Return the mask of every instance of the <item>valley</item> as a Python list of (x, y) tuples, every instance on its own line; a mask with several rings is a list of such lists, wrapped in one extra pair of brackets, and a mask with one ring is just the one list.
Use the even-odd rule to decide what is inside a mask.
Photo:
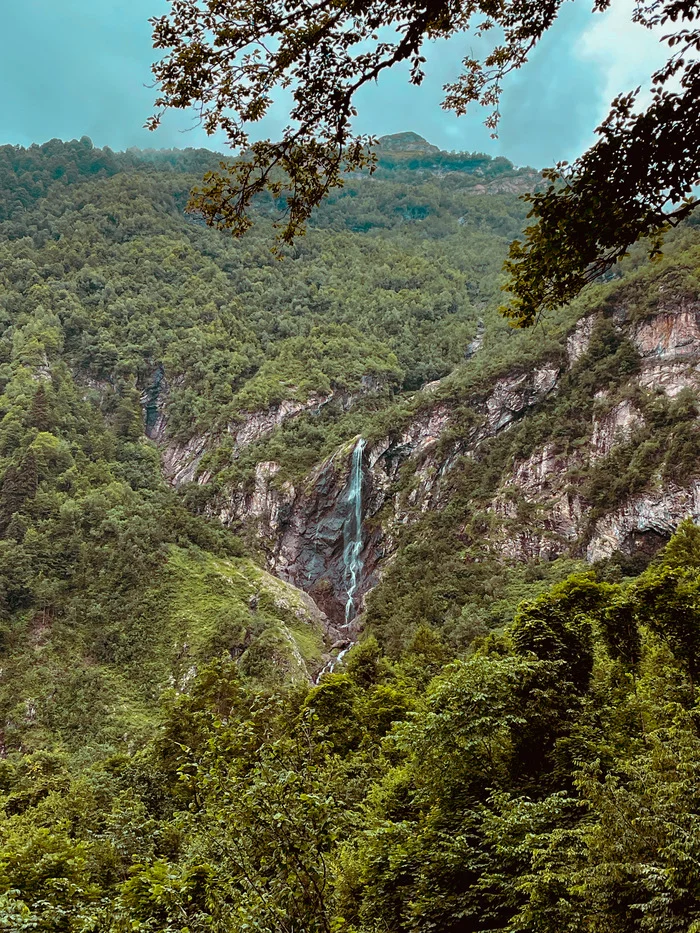
[(236, 242), (187, 209), (188, 191), (220, 157), (204, 150), (110, 152), (81, 141), (0, 149), (0, 907), (0, 929), (76, 933), (92, 931), (235, 931), (517, 933), (692, 931), (700, 924), (696, 878), (699, 746), (697, 725), (700, 559), (700, 225), (692, 217), (667, 235), (662, 256), (651, 262), (640, 247), (567, 306), (529, 329), (511, 328), (500, 312), (503, 259), (528, 219), (520, 195), (543, 184), (539, 172), (477, 153), (445, 153), (411, 132), (380, 139), (375, 174), (353, 173), (316, 212), (307, 234), (276, 256), (270, 249), (275, 202), (266, 194), (255, 203), (256, 226)]

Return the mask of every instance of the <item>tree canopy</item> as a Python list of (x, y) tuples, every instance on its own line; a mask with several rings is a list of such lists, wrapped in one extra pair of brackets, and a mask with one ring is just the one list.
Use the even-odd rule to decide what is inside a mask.
[[(154, 46), (164, 54), (153, 70), (160, 93), (149, 126), (157, 127), (164, 110), (195, 108), (208, 134), (223, 130), (231, 147), (244, 155), (207, 174), (191, 203), (209, 223), (240, 235), (251, 225), (250, 202), (265, 191), (281, 201), (280, 240), (289, 243), (301, 232), (312, 211), (333, 188), (342, 186), (344, 173), (373, 168), (372, 139), (353, 131), (354, 94), (390, 67), (407, 61), (413, 85), (424, 80), (424, 43), (462, 33), (494, 40), (483, 58), (464, 57), (462, 71), (445, 89), (444, 107), (460, 115), (477, 102), (488, 109), (486, 124), (496, 133), (500, 117), (499, 100), (506, 76), (524, 65), (535, 46), (554, 23), (565, 0), (438, 0), (170, 0), (170, 13), (152, 19)], [(518, 326), (531, 326), (543, 311), (559, 307), (616, 263), (639, 238), (650, 237), (650, 252), (658, 253), (662, 231), (686, 218), (696, 205), (690, 194), (700, 174), (700, 60), (699, 3), (695, 0), (635, 0), (633, 20), (647, 28), (668, 28), (669, 60), (652, 77), (652, 102), (642, 107), (638, 89), (615, 99), (593, 146), (572, 165), (560, 164), (545, 173), (546, 187), (527, 196), (533, 221), (521, 241), (514, 241), (507, 261), (509, 302), (502, 311)], [(251, 128), (267, 114), (279, 89), (290, 94), (289, 123), (279, 140), (250, 141)], [(605, 12), (610, 0), (596, 0), (593, 11)]]

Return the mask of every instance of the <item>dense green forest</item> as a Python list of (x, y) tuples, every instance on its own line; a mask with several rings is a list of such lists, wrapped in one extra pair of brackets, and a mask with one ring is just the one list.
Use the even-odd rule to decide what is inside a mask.
[[(570, 454), (590, 442), (592, 410), (630, 397), (644, 417), (635, 433), (604, 460), (576, 465), (575, 482), (594, 520), (655, 480), (681, 484), (697, 474), (700, 450), (696, 398), (688, 389), (673, 397), (628, 384), (640, 358), (611, 320), (622, 303), (641, 321), (669, 292), (696, 300), (700, 283), (700, 238), (691, 224), (676, 231), (659, 263), (633, 253), (622, 270), (534, 332), (514, 332), (498, 314), (501, 262), (526, 220), (526, 206), (501, 184), (532, 184), (534, 173), (482, 155), (383, 146), (375, 175), (353, 177), (322, 206), (306, 236), (280, 258), (271, 251), (270, 224), (281, 205), (261, 200), (256, 227), (235, 243), (186, 212), (188, 190), (219, 158), (207, 151), (111, 153), (84, 140), (0, 152), (0, 929), (49, 933), (251, 931), (347, 933), (526, 933), (696, 933), (700, 932), (698, 675), (700, 531), (687, 521), (656, 558), (615, 556), (590, 568), (574, 552), (553, 561), (510, 562), (487, 550), (490, 504), (512, 463), (551, 441)], [(324, 649), (322, 621), (302, 593), (267, 573), (251, 540), (207, 517), (208, 505), (228, 490), (249, 488), (257, 462), (275, 460), (282, 480), (300, 481), (342, 443), (396, 433), (437, 399), (453, 413), (443, 450), (467, 433), (493, 381), (546, 364), (563, 366), (566, 338), (576, 320), (595, 309), (600, 315), (587, 350), (538, 409), (458, 462), (444, 508), (418, 516), (399, 533), (396, 553), (367, 602), (364, 637), (315, 685)], [(199, 469), (211, 479), (173, 489), (163, 477), (159, 447), (145, 435), (156, 411), (165, 413), (169, 439), (180, 444), (205, 433), (212, 441)], [(240, 452), (233, 449), (230, 426), (281, 403), (315, 396), (334, 396), (323, 408), (306, 411)], [(399, 495), (409, 495), (413, 477), (406, 471)], [(523, 500), (517, 521), (533, 517)]]
[[(0, 595), (4, 672), (0, 688), (4, 751), (34, 749), (56, 741), (74, 750), (93, 742), (127, 742), (152, 728), (154, 701), (163, 688), (224, 647), (241, 655), (240, 663), (274, 680), (291, 667), (295, 650), (312, 669), (319, 655), (319, 635), (287, 637), (299, 621), (273, 602), (251, 614), (246, 607), (261, 573), (238, 538), (200, 517), (203, 489), (172, 492), (161, 476), (158, 450), (144, 435), (143, 397), (151, 398), (160, 372), (168, 373), (168, 433), (179, 440), (236, 421), (241, 412), (318, 391), (354, 392), (369, 374), (373, 390), (351, 413), (330, 406), (319, 425), (300, 424), (304, 449), (288, 447), (299, 471), (354, 432), (356, 424), (385, 411), (428, 380), (443, 376), (461, 361), (485, 314), (503, 339), (509, 331), (495, 316), (498, 268), (507, 243), (523, 224), (524, 208), (514, 196), (473, 197), (468, 193), (478, 175), (428, 176), (417, 185), (357, 178), (318, 214), (316, 229), (281, 261), (270, 251), (269, 216), (275, 205), (261, 204), (259, 226), (241, 243), (233, 243), (184, 212), (190, 187), (219, 157), (206, 151), (113, 153), (83, 141), (1, 149), (0, 306), (0, 548)], [(199, 574), (208, 597), (198, 613), (182, 610)], [(221, 559), (243, 569), (236, 576), (221, 571)], [(245, 607), (219, 608), (225, 596)], [(226, 445), (215, 453), (226, 467)], [(236, 470), (251, 472), (251, 457)]]
[(7, 930), (276, 930), (615, 931), (697, 931), (700, 923), (698, 796), (700, 759), (696, 701), (700, 531), (687, 523), (652, 567), (628, 585), (600, 582), (590, 573), (575, 575), (519, 608), (512, 626), (479, 642), (465, 659), (455, 661), (433, 629), (419, 629), (399, 662), (387, 661), (371, 637), (350, 652), (343, 672), (327, 675), (318, 687), (289, 686), (273, 695), (251, 691), (234, 662), (223, 659), (201, 669), (186, 691), (163, 696), (161, 725), (150, 741), (132, 755), (112, 754), (77, 771), (60, 749), (6, 757), (0, 772), (3, 796), (0, 916)]

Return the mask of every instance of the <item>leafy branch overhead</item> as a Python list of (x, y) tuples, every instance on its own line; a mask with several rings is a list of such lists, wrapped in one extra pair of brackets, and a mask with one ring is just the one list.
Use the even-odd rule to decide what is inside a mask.
[[(244, 154), (206, 175), (202, 186), (193, 193), (192, 204), (210, 224), (242, 235), (251, 225), (252, 199), (265, 192), (287, 204), (279, 226), (281, 242), (291, 243), (330, 190), (342, 186), (344, 173), (373, 168), (372, 138), (353, 131), (355, 93), (397, 63), (409, 63), (411, 84), (423, 81), (424, 43), (461, 34), (495, 41), (481, 59), (465, 55), (462, 73), (446, 86), (443, 106), (459, 115), (475, 102), (487, 108), (486, 124), (496, 133), (500, 117), (499, 102), (505, 78), (526, 63), (528, 56), (556, 19), (564, 0), (321, 0), (170, 0), (170, 13), (152, 19), (154, 46), (164, 54), (153, 70), (160, 93), (149, 126), (155, 129), (166, 109), (194, 109), (208, 134), (223, 131), (231, 148)], [(533, 221), (522, 241), (513, 243), (508, 262), (510, 301), (503, 311), (517, 326), (530, 326), (542, 312), (559, 306), (575, 296), (585, 284), (612, 267), (635, 241), (651, 235), (651, 254), (657, 253), (663, 229), (680, 222), (696, 207), (690, 192), (700, 176), (700, 29), (690, 27), (700, 18), (699, 0), (636, 0), (632, 19), (646, 28), (667, 28), (670, 58), (652, 77), (653, 96), (647, 109), (639, 109), (639, 90), (616, 98), (592, 148), (571, 166), (560, 165), (546, 173), (547, 189), (529, 196)], [(250, 141), (251, 128), (267, 114), (280, 91), (290, 97), (289, 122), (278, 141)], [(594, 11), (605, 12), (610, 0), (595, 0)]]

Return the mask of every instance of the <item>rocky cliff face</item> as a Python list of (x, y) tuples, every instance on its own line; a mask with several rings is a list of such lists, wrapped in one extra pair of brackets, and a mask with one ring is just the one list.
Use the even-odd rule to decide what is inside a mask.
[[(548, 444), (524, 461), (515, 463), (511, 474), (493, 505), (493, 510), (502, 520), (497, 545), (503, 555), (520, 560), (536, 557), (552, 559), (570, 548), (579, 548), (591, 562), (610, 556), (616, 551), (631, 553), (665, 541), (685, 517), (700, 519), (696, 482), (683, 489), (674, 484), (664, 484), (658, 475), (647, 490), (631, 497), (623, 506), (589, 526), (586, 506), (577, 489), (575, 475), (577, 466), (606, 458), (617, 445), (631, 439), (635, 430), (643, 424), (643, 417), (629, 399), (608, 407), (605, 392), (598, 392), (589, 445), (574, 456), (563, 457), (554, 444)], [(656, 391), (672, 398), (686, 388), (696, 392), (700, 386), (700, 302), (670, 302), (641, 322), (629, 322), (624, 308), (616, 310), (614, 317), (617, 326), (628, 334), (640, 357), (640, 369), (630, 381), (630, 385)], [(594, 316), (581, 320), (568, 340), (569, 361), (573, 365), (587, 349), (595, 322)], [(516, 501), (523, 498), (536, 508), (526, 528), (519, 522)]]
[[(216, 507), (215, 514), (227, 526), (246, 525), (266, 554), (268, 567), (284, 580), (291, 581), (310, 594), (336, 627), (343, 627), (350, 580), (346, 561), (347, 529), (354, 507), (349, 488), (351, 456), (359, 439), (353, 439), (323, 463), (298, 486), (277, 481), (279, 465), (271, 461), (257, 464), (254, 489), (249, 494), (237, 490)], [(362, 512), (364, 520), (363, 543), (360, 555), (364, 570), (356, 596), (357, 606), (361, 605), (363, 596), (376, 580), (377, 565), (387, 552), (383, 546), (384, 534), (381, 528), (372, 528), (366, 521), (379, 510), (384, 500), (381, 489), (381, 472), (368, 454), (363, 457)]]
[[(357, 595), (359, 603), (370, 588), (377, 582), (383, 562), (395, 551), (397, 529), (429, 509), (440, 508), (445, 493), (441, 480), (448, 474), (459, 457), (501, 431), (555, 388), (558, 370), (551, 366), (529, 374), (520, 374), (498, 380), (480, 407), (481, 420), (466, 437), (457, 437), (443, 443), (452, 419), (450, 405), (438, 399), (424, 407), (401, 433), (369, 442), (364, 453), (363, 507), (364, 535), (362, 554), (363, 573)], [(348, 490), (349, 463), (357, 438), (337, 450), (298, 486), (278, 482), (279, 465), (271, 461), (257, 464), (253, 491), (247, 493), (235, 490), (218, 502), (212, 512), (227, 526), (247, 525), (265, 552), (270, 570), (310, 592), (332, 621), (341, 624), (347, 592), (347, 577), (343, 559), (344, 531), (349, 511)], [(412, 479), (408, 488), (402, 488), (402, 466), (411, 466)]]
[[(670, 302), (647, 320), (631, 326), (632, 339), (642, 358), (642, 367), (638, 383), (645, 388), (657, 389), (672, 397), (685, 388), (696, 390), (700, 384), (700, 301), (684, 299), (677, 302)], [(625, 325), (624, 310), (620, 310), (617, 317), (621, 327)]]
[[(606, 389), (597, 392), (590, 415), (590, 431), (587, 443), (567, 453), (553, 438), (522, 460), (504, 466), (504, 480), (488, 509), (492, 519), (484, 547), (510, 560), (551, 559), (568, 552), (596, 561), (617, 551), (653, 550), (688, 515), (700, 520), (700, 482), (682, 487), (657, 478), (619, 507), (593, 522), (577, 481), (577, 471), (608, 458), (619, 445), (630, 441), (644, 424), (644, 416), (634, 401), (634, 388), (658, 391), (673, 399), (683, 390), (700, 388), (700, 302), (680, 301), (668, 303), (643, 320), (630, 320), (623, 308), (612, 315), (615, 327), (634, 345), (641, 361), (624, 398), (611, 397)], [(475, 417), (468, 428), (457, 429), (453, 408), (438, 383), (424, 388), (413, 418), (387, 437), (369, 439), (363, 458), (362, 510), (363, 516), (362, 576), (357, 594), (359, 605), (396, 549), (399, 530), (430, 510), (440, 510), (447, 500), (450, 474), (460, 459), (478, 456), (480, 447), (514, 425), (559, 391), (562, 377), (588, 350), (599, 317), (592, 315), (580, 320), (567, 339), (565, 365), (544, 365), (532, 372), (514, 372), (495, 380), (483, 397), (468, 400)], [(280, 482), (280, 465), (271, 461), (258, 462), (251, 490), (233, 489), (219, 496), (209, 509), (227, 526), (247, 529), (265, 554), (269, 570), (311, 594), (333, 624), (339, 646), (353, 634), (341, 631), (348, 584), (344, 556), (344, 533), (349, 513), (348, 481), (351, 455), (357, 439), (352, 439), (297, 484)], [(239, 449), (270, 433), (283, 421), (328, 403), (330, 396), (283, 403), (267, 411), (247, 415), (228, 429)], [(212, 437), (203, 436), (181, 446), (170, 444), (164, 448), (165, 471), (175, 484), (192, 479)]]
[(239, 420), (226, 426), (223, 432), (198, 435), (182, 443), (175, 440), (167, 440), (167, 420), (164, 414), (160, 416), (149, 436), (158, 441), (165, 441), (163, 451), (163, 464), (165, 475), (174, 486), (179, 486), (196, 480), (203, 484), (209, 481), (211, 475), (205, 472), (199, 473), (199, 467), (204, 454), (224, 437), (228, 436), (232, 441), (233, 450), (236, 455), (247, 446), (269, 435), (285, 421), (307, 411), (314, 410), (318, 411), (335, 396), (331, 394), (324, 396), (314, 395), (302, 402), (286, 400), (264, 411), (242, 412)]
[[(265, 438), (286, 421), (308, 412), (318, 413), (331, 402), (339, 403), (343, 410), (348, 410), (363, 396), (378, 392), (382, 387), (382, 382), (373, 376), (365, 375), (357, 392), (335, 390), (325, 394), (313, 394), (302, 400), (286, 399), (263, 411), (241, 411), (237, 419), (218, 431), (209, 431), (181, 442), (168, 436), (167, 403), (170, 387), (161, 368), (154, 374), (151, 384), (142, 394), (142, 403), (145, 413), (147, 435), (161, 445), (163, 468), (166, 478), (176, 487), (195, 481), (205, 485), (211, 478), (211, 474), (200, 470), (200, 464), (205, 454), (224, 439), (230, 440), (234, 458), (248, 446)], [(296, 387), (289, 386), (291, 393)]]

